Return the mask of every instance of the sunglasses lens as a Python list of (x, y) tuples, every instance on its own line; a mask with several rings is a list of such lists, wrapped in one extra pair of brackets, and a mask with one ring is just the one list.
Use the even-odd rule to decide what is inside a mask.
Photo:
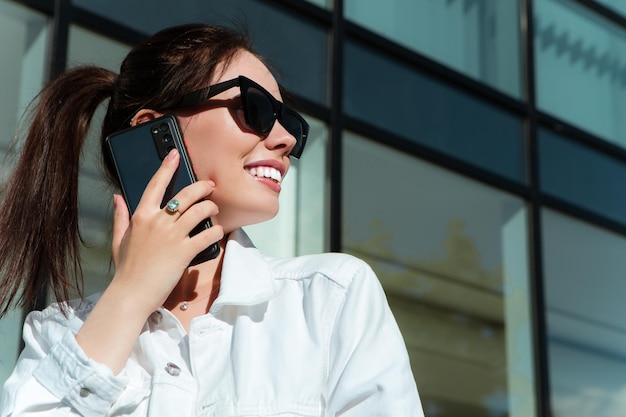
[(285, 113), (282, 118), (281, 123), (286, 130), (299, 141), (303, 134), (303, 127), (301, 122), (298, 118), (293, 115), (289, 113)]
[(247, 121), (251, 128), (261, 134), (268, 134), (272, 128), (274, 123), (274, 110), (271, 102), (265, 93), (253, 87), (251, 87), (246, 90), (247, 101), (245, 111), (246, 111)]
[(245, 106), (245, 117), (249, 127), (258, 133), (264, 135), (269, 134), (278, 116), (281, 124), (296, 140), (296, 143), (290, 154), (298, 158), (302, 152), (304, 146), (304, 142), (308, 133), (308, 126), (296, 112), (286, 107), (282, 107), (282, 114), (278, 115), (274, 112), (278, 111), (274, 104), (275, 99), (266, 92), (254, 86), (249, 86), (243, 91)]

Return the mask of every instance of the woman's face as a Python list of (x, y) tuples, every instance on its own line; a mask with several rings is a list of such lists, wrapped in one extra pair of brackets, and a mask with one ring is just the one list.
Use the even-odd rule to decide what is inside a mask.
[[(201, 110), (192, 114), (178, 115), (184, 134), (184, 139), (198, 180), (214, 180), (216, 187), (210, 198), (219, 207), (219, 214), (212, 218), (214, 223), (222, 225), (226, 233), (243, 226), (271, 219), (278, 213), (278, 198), (281, 188), (281, 182), (290, 167), (289, 154), (295, 143), (295, 138), (288, 133), (280, 123), (276, 122), (268, 136), (262, 137), (247, 127), (240, 109), (240, 91), (238, 87), (234, 87), (208, 100)], [(243, 51), (235, 56), (222, 73), (218, 71), (219, 77), (210, 83), (214, 84), (244, 75), (262, 86), (277, 99), (282, 101), (277, 82), (263, 63), (251, 53)]]

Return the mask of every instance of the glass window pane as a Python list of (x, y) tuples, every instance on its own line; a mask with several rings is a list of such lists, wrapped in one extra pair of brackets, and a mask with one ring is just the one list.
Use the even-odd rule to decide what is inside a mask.
[(582, 417), (612, 417), (624, 414), (624, 394), (626, 390), (626, 327), (622, 313), (626, 311), (623, 299), (626, 292), (626, 257), (626, 241), (624, 237), (545, 209), (542, 214), (544, 245), (545, 287), (552, 406), (555, 416)]
[(378, 274), (407, 343), (414, 372), (427, 415), (443, 417), (471, 416), (495, 416), (530, 417), (535, 415), (529, 308), (527, 218), (525, 204), (519, 199), (412, 157), (346, 132), (344, 146), (343, 249), (367, 261)]
[(571, 141), (562, 136), (547, 130), (539, 130), (539, 150), (540, 182), (542, 190), (552, 195), (612, 219), (626, 224), (626, 193), (623, 186), (626, 181), (626, 164), (580, 144)]
[(523, 125), (521, 119), (514, 116), (415, 70), (374, 52), (359, 44), (350, 41), (345, 48), (346, 57), (344, 68), (344, 106), (347, 114), (407, 139), (449, 154), (519, 182), (525, 182)]
[(274, 256), (284, 257), (323, 252), (328, 250), (327, 222), (328, 190), (328, 183), (326, 179), (327, 166), (328, 128), (320, 121), (306, 115), (311, 128), (306, 147), (300, 160), (292, 159), (290, 169), (282, 184), (279, 213), (274, 219), (256, 225), (248, 226), (245, 229), (257, 247), (266, 254)]
[(561, 0), (537, 0), (535, 4), (535, 50), (537, 89), (537, 104), (541, 109), (605, 139), (626, 147), (626, 120), (623, 116), (626, 112), (626, 84), (624, 76), (624, 54), (626, 50), (626, 31), (600, 17), (576, 2)]
[[(112, 212), (112, 200), (113, 190), (109, 188), (102, 175), (100, 149), (100, 130), (106, 107), (101, 105), (92, 120), (90, 133), (85, 143), (85, 149), (79, 177), (79, 190), (80, 224), (82, 236), (88, 245), (81, 247), (82, 265), (85, 282), (85, 294), (87, 295), (104, 290), (108, 284), (109, 276), (112, 271), (110, 263), (110, 247)], [(129, 50), (129, 46), (102, 36), (78, 26), (72, 25), (69, 32), (68, 61), (70, 67), (80, 65), (98, 65), (118, 73), (121, 62)]]
[(516, 97), (521, 97), (519, 5), (517, 0), (436, 1), (428, 0), (397, 0), (390, 2), (374, 0), (345, 0), (345, 13), (347, 18), (409, 48), (426, 55), (467, 75)]
[[(43, 15), (9, 1), (0, 0), (0, 49), (3, 55), (0, 61), (0, 92), (0, 125), (4, 129), (0, 139), (0, 181), (6, 178), (14, 161), (15, 154), (7, 155), (12, 138), (19, 119), (29, 103), (41, 88), (45, 78), (45, 68), (48, 39), (48, 19)], [(0, 392), (5, 381), (12, 371), (18, 356), (21, 338), (22, 311), (14, 310), (0, 321)]]
[(256, 49), (273, 66), (277, 68), (276, 77), (290, 90), (322, 105), (327, 104), (328, 43), (326, 29), (258, 0), (235, 0), (218, 2), (197, 0), (185, 2), (184, 8), (177, 2), (162, 0), (151, 1), (148, 8), (144, 2), (130, 2), (123, 0), (75, 0), (74, 4), (140, 31), (151, 34), (165, 27), (192, 22), (203, 22), (230, 25), (243, 23), (247, 26)]

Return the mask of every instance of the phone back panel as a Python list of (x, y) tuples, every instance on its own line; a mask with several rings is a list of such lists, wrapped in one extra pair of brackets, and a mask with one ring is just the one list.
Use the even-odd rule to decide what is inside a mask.
[[(106, 139), (108, 150), (120, 181), (123, 195), (132, 215), (136, 209), (147, 185), (160, 166), (168, 151), (174, 147), (178, 150), (181, 157), (178, 169), (167, 188), (161, 203), (161, 208), (183, 188), (196, 180), (182, 137), (181, 131), (175, 116), (167, 115), (159, 118), (110, 135)], [(215, 257), (219, 252), (219, 246), (214, 244), (201, 253), (192, 263), (193, 265)], [(192, 231), (192, 236), (212, 225), (209, 218)]]
[[(109, 150), (122, 186), (122, 192), (132, 214), (136, 209), (147, 185), (160, 166), (167, 152), (160, 152), (162, 148), (157, 146), (156, 140), (163, 140), (163, 124), (166, 123), (170, 136), (167, 143), (164, 143), (166, 151), (173, 147), (177, 148), (181, 156), (181, 160), (178, 169), (163, 198), (162, 207), (181, 189), (195, 181), (195, 177), (189, 163), (177, 124), (172, 116), (166, 116), (151, 122), (147, 122), (126, 130), (110, 135), (107, 139)], [(153, 130), (158, 131), (156, 139), (153, 134)]]

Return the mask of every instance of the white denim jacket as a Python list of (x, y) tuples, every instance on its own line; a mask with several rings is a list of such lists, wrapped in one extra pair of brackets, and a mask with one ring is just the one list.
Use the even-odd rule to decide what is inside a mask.
[(97, 300), (97, 296), (70, 303), (69, 315), (66, 319), (55, 304), (43, 311), (29, 314), (24, 327), (25, 348), (12, 375), (5, 384), (0, 405), (0, 417), (45, 416), (153, 416), (176, 417), (278, 416), (282, 417), (337, 416), (424, 417), (403, 340), (376, 276), (364, 262), (345, 254), (326, 254), (284, 259), (265, 257), (253, 245), (242, 230), (232, 233), (226, 249), (219, 295), (208, 314), (193, 319), (188, 335), (173, 314), (163, 308), (153, 313), (145, 325), (125, 368), (116, 376), (105, 366), (88, 359), (73, 338)]

